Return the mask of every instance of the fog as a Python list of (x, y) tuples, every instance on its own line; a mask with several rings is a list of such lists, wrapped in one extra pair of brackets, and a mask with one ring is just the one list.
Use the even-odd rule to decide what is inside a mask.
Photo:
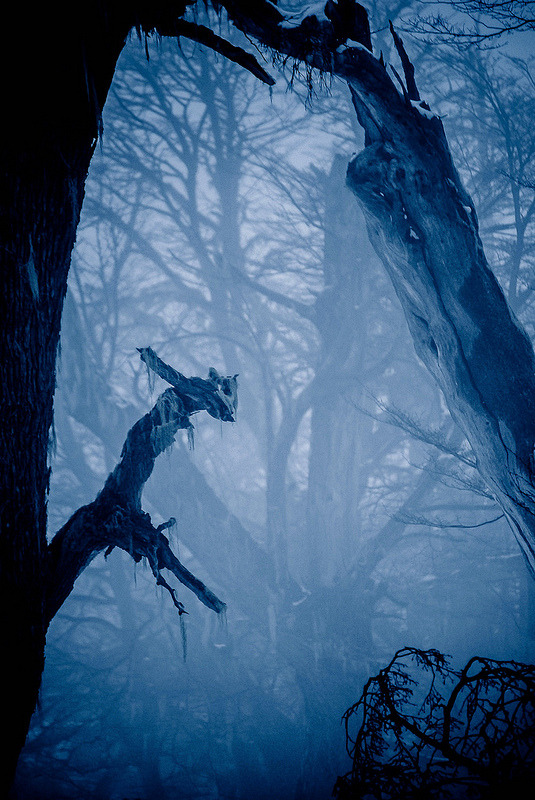
[[(242, 69), (190, 42), (148, 40), (147, 50), (134, 35), (121, 58), (104, 114), (103, 131), (90, 171), (64, 312), (55, 414), (49, 523), (51, 536), (77, 508), (93, 499), (117, 461), (128, 428), (151, 407), (166, 383), (150, 379), (136, 349), (149, 346), (184, 375), (206, 377), (211, 366), (224, 375), (238, 374), (239, 407), (233, 425), (196, 414), (193, 447), (181, 430), (173, 447), (159, 458), (142, 501), (155, 525), (175, 517), (169, 541), (183, 563), (228, 605), (224, 615), (215, 615), (179, 584), (173, 584), (188, 613), (181, 618), (149, 568), (118, 549), (97, 557), (82, 575), (49, 630), (42, 692), (16, 778), (19, 798), (323, 800), (330, 797), (336, 778), (350, 769), (341, 715), (358, 699), (365, 683), (402, 647), (437, 648), (459, 666), (472, 656), (533, 662), (535, 586), (505, 518), (476, 471), (471, 451), (423, 364), (417, 359), (398, 300), (370, 243), (357, 202), (343, 182), (348, 160), (363, 143), (346, 86), (335, 80), (307, 87), (306, 77), (285, 69), (271, 92)], [(533, 275), (534, 231), (528, 208), (533, 192), (532, 115), (534, 94), (524, 66), (499, 51), (434, 49), (417, 39), (411, 45), (423, 95), (444, 120), (454, 157), (476, 205), (486, 252), (515, 312), (531, 335), (534, 331)]]

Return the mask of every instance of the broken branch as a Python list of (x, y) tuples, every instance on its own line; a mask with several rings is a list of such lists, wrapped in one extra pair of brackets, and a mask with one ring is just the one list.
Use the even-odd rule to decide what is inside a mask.
[(108, 555), (115, 546), (129, 553), (136, 562), (146, 557), (157, 583), (168, 590), (180, 615), (186, 612), (183, 605), (177, 598), (175, 591), (161, 575), (161, 569), (167, 569), (205, 605), (220, 614), (226, 605), (183, 565), (174, 554), (163, 531), (175, 524), (174, 517), (154, 528), (148, 514), (141, 510), (142, 489), (152, 472), (156, 458), (173, 443), (176, 432), (181, 429), (193, 430), (190, 415), (202, 410), (223, 421), (233, 421), (233, 417), (218, 385), (214, 381), (197, 378), (187, 378), (161, 360), (150, 347), (139, 351), (148, 367), (173, 385), (159, 396), (153, 408), (132, 426), (126, 437), (119, 462), (92, 503), (79, 509), (56, 534), (49, 545), (49, 559), (46, 622), (51, 620), (71, 591), (76, 579), (98, 553), (105, 551)]
[(270, 86), (274, 85), (275, 81), (260, 65), (253, 55), (234, 45), (225, 39), (217, 35), (210, 29), (205, 26), (183, 20), (175, 22), (177, 35), (193, 40), (219, 53), (229, 60), (244, 68), (264, 83)]

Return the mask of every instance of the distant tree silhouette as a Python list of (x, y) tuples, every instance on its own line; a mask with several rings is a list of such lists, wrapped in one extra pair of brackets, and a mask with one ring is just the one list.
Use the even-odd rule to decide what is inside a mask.
[(465, 45), (493, 42), (500, 37), (515, 32), (523, 32), (532, 30), (535, 26), (535, 14), (532, 0), (507, 0), (503, 2), (495, 2), (495, 0), (448, 0), (449, 10), (454, 9), (461, 13), (461, 24), (453, 24), (440, 14), (435, 14), (422, 17), (418, 22), (422, 32), (434, 34), (441, 40), (449, 41), (453, 40)]
[[(499, 661), (478, 657), (471, 658), (462, 670), (458, 671), (449, 666), (448, 657), (435, 650), (424, 651), (409, 647), (397, 651), (388, 666), (367, 681), (359, 701), (344, 714), (348, 752), (353, 761), (352, 771), (337, 780), (334, 793), (338, 800), (432, 798), (454, 799), (503, 797), (505, 791), (519, 789), (535, 777), (535, 666), (509, 661)], [(357, 719), (361, 723), (355, 736), (351, 735), (350, 728)]]

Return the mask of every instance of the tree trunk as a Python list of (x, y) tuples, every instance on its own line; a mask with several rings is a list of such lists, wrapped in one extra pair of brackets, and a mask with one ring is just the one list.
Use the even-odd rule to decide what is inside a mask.
[(365, 149), (350, 163), (347, 181), (365, 210), (371, 241), (386, 268), (403, 307), (418, 355), (429, 369), (443, 393), (451, 413), (472, 446), (480, 473), (506, 514), (531, 571), (535, 573), (535, 496), (534, 473), (535, 422), (535, 359), (531, 343), (509, 309), (502, 291), (487, 263), (479, 236), (476, 212), (454, 166), (441, 121), (420, 99), (414, 76), (414, 68), (393, 28), (392, 35), (403, 68), (405, 84), (396, 72), (400, 90), (394, 84), (384, 60), (373, 55), (366, 10), (351, 0), (327, 3), (325, 13), (329, 20), (310, 15), (294, 28), (274, 6), (261, 4), (247, 15), (244, 0), (228, 0), (224, 3), (236, 25), (268, 46), (347, 81), (360, 124), (365, 132)]
[(349, 191), (340, 192), (346, 168), (346, 158), (337, 154), (325, 182), (324, 247), (323, 262), (324, 288), (314, 304), (314, 319), (320, 338), (320, 345), (314, 390), (311, 401), (312, 408), (306, 518), (307, 541), (309, 554), (308, 579), (312, 586), (331, 586), (355, 555), (359, 531), (359, 481), (362, 434), (356, 402), (361, 391), (365, 358), (367, 317), (364, 301), (367, 270), (366, 246), (375, 260), (365, 236), (360, 212)]
[(3, 643), (8, 656), (4, 659), (7, 694), (4, 706), (4, 722), (9, 733), (0, 769), (0, 795), (7, 795), (38, 693), (43, 664), (46, 627), (46, 576), (51, 574), (46, 537), (46, 503), (49, 475), (47, 460), (62, 305), (66, 289), (68, 272), (89, 164), (101, 127), (101, 113), (120, 53), (132, 26), (140, 32), (190, 36), (200, 40), (254, 72), (262, 80), (273, 83), (252, 57), (196, 24), (181, 21), (189, 1), (114, 3), (105, 1), (80, 7), (73, 4), (11, 4), (2, 12), (6, 40), (0, 50), (0, 74), (5, 77), (2, 87), (3, 124), (0, 129), (0, 216), (5, 303), (0, 344), (2, 370), (0, 428), (0, 444), (5, 461), (0, 477), (0, 575)]
[(1, 474), (0, 496), (1, 536), (0, 540), (2, 635), (7, 657), (4, 662), (7, 673), (4, 719), (10, 732), (7, 742), (6, 771), (0, 779), (7, 780), (12, 774), (16, 754), (22, 745), (37, 697), (44, 656), (43, 582), (46, 571), (46, 500), (49, 476), (47, 457), (55, 378), (55, 363), (68, 268), (82, 199), (84, 182), (92, 150), (91, 143), (86, 141), (84, 146), (74, 147), (65, 142), (54, 148), (43, 143), (36, 154), (15, 152), (15, 147), (2, 153), (3, 179), (8, 188), (6, 207), (2, 215), (5, 222), (3, 260), (4, 290), (7, 302), (3, 313), (0, 355), (2, 366), (2, 412), (0, 416), (0, 447), (10, 465)]
[(37, 699), (44, 659), (44, 582), (47, 569), (46, 508), (49, 474), (47, 460), (61, 315), (69, 264), (81, 207), (85, 181), (98, 130), (100, 112), (126, 32), (115, 34), (115, 47), (102, 29), (102, 19), (92, 19), (82, 33), (78, 10), (52, 7), (13, 8), (12, 3), (4, 21), (7, 38), (15, 42), (2, 48), (0, 67), (7, 80), (3, 89), (4, 120), (0, 137), (2, 270), (5, 297), (0, 338), (1, 382), (0, 446), (4, 463), (0, 478), (0, 602), (6, 690), (3, 707), (4, 728), (7, 732), (0, 775), (0, 795), (4, 796), (13, 777), (17, 756), (24, 742), (29, 722)]
[(479, 236), (476, 212), (454, 168), (441, 121), (420, 101), (401, 41), (393, 34), (405, 67), (407, 87), (404, 96), (397, 91), (380, 61), (365, 51), (357, 51), (358, 66), (348, 80), (357, 114), (366, 132), (366, 148), (349, 164), (347, 181), (365, 210), (370, 238), (389, 274), (402, 305), (417, 352), (441, 388), (451, 413), (473, 448), (480, 473), (505, 512), (532, 571), (535, 566), (535, 488), (533, 484), (535, 429), (535, 359), (530, 341), (508, 307), (499, 284), (487, 264)]

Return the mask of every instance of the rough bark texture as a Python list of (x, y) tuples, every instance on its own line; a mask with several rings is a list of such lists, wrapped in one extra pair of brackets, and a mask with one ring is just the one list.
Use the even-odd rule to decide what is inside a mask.
[[(44, 656), (43, 582), (46, 571), (46, 498), (48, 486), (47, 452), (55, 378), (55, 362), (69, 262), (81, 206), (85, 179), (96, 138), (97, 122), (89, 103), (72, 101), (76, 91), (75, 78), (82, 78), (74, 66), (68, 80), (60, 78), (61, 66), (59, 52), (47, 53), (53, 19), (37, 19), (35, 29), (19, 41), (18, 59), (25, 62), (24, 77), (13, 81), (14, 63), (2, 63), (2, 74), (10, 77), (3, 98), (4, 121), (0, 138), (2, 269), (5, 303), (2, 313), (0, 355), (2, 366), (2, 410), (0, 414), (0, 445), (4, 463), (0, 485), (1, 537), (0, 541), (1, 631), (6, 654), (4, 661), (6, 693), (3, 718), (9, 734), (4, 745), (0, 781), (4, 788), (9, 781), (36, 702)], [(76, 44), (70, 41), (62, 52), (66, 59), (74, 58)]]
[[(535, 535), (533, 465), (535, 434), (535, 362), (531, 343), (509, 309), (500, 286), (488, 266), (479, 237), (476, 212), (454, 168), (441, 121), (422, 104), (406, 66), (407, 92), (400, 94), (388, 76), (385, 66), (370, 54), (360, 50), (351, 55), (356, 64), (348, 80), (359, 119), (365, 130), (367, 147), (349, 164), (347, 180), (365, 210), (370, 238), (389, 274), (404, 310), (418, 355), (430, 370), (441, 389), (452, 414), (472, 446), (480, 472), (507, 515), (532, 571), (535, 565)], [(398, 49), (404, 55), (400, 40), (396, 38)]]
[(140, 351), (142, 359), (163, 378), (175, 384), (160, 395), (154, 407), (128, 431), (119, 462), (94, 502), (77, 510), (51, 541), (49, 548), (48, 571), (44, 592), (45, 600), (45, 624), (48, 625), (72, 589), (76, 579), (95, 556), (105, 549), (109, 551), (116, 546), (131, 554), (135, 562), (146, 557), (158, 584), (168, 590), (180, 614), (184, 613), (184, 607), (161, 573), (161, 569), (167, 569), (208, 607), (220, 614), (226, 606), (206, 586), (183, 566), (173, 553), (163, 531), (174, 524), (174, 519), (155, 528), (148, 515), (141, 510), (142, 489), (152, 472), (156, 458), (174, 442), (174, 437), (179, 429), (194, 430), (189, 416), (202, 410), (223, 421), (233, 421), (230, 405), (221, 394), (218, 386), (213, 381), (196, 378), (188, 379), (160, 360), (149, 347)]
[(100, 113), (129, 25), (107, 25), (102, 5), (96, 5), (87, 16), (63, 4), (12, 4), (2, 13), (6, 40), (0, 54), (3, 120), (0, 132), (0, 218), (2, 246), (0, 252), (5, 302), (1, 313), (0, 356), (2, 367), (0, 434), (3, 466), (0, 481), (0, 597), (2, 641), (5, 650), (3, 715), (6, 732), (0, 771), (0, 794), (5, 795), (36, 702), (44, 658), (44, 587), (47, 557), (46, 536), (47, 456), (62, 305), (87, 172), (98, 133)]

